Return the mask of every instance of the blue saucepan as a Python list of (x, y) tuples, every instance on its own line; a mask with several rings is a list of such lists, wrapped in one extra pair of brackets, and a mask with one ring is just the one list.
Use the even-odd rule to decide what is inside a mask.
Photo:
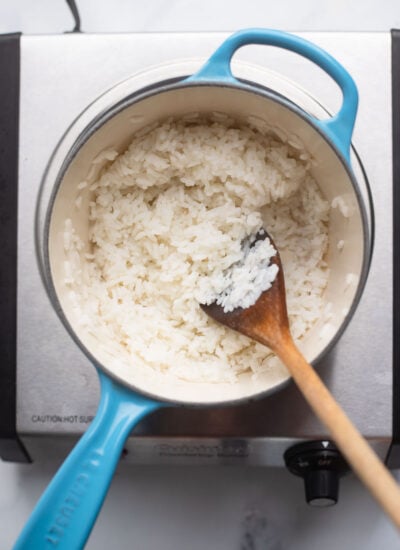
[[(351, 169), (351, 140), (358, 102), (356, 86), (347, 71), (329, 54), (302, 38), (274, 30), (250, 29), (231, 34), (194, 76), (170, 74), (164, 65), (163, 78), (155, 82), (142, 73), (97, 99), (69, 128), (51, 159), (44, 178), (38, 207), (37, 238), (40, 268), (51, 302), (72, 338), (98, 369), (101, 388), (101, 399), (95, 419), (63, 464), (39, 501), (15, 545), (16, 550), (46, 549), (71, 550), (84, 547), (105, 497), (126, 439), (135, 425), (146, 415), (160, 408), (174, 404), (202, 406), (243, 402), (277, 390), (287, 382), (287, 377), (271, 381), (260, 379), (256, 388), (245, 376), (238, 384), (197, 384), (139, 372), (133, 366), (129, 373), (113, 368), (105, 351), (100, 351), (95, 335), (85, 332), (79, 322), (79, 316), (69, 302), (63, 279), (63, 255), (62, 236), (67, 212), (82, 240), (87, 241), (88, 221), (85, 195), (79, 212), (74, 206), (77, 182), (83, 180), (95, 156), (112, 145), (121, 151), (128, 144), (134, 130), (169, 116), (178, 116), (194, 112), (223, 112), (245, 121), (249, 119), (263, 121), (287, 135), (301, 141), (315, 159), (314, 174), (326, 198), (342, 197), (351, 208), (352, 214), (344, 221), (338, 209), (332, 211), (329, 231), (331, 243), (346, 241), (346, 248), (339, 254), (335, 245), (330, 246), (328, 260), (331, 270), (327, 294), (333, 305), (331, 331), (322, 335), (317, 328), (308, 335), (302, 349), (308, 359), (315, 362), (336, 343), (355, 310), (366, 280), (372, 247), (372, 218), (367, 189)], [(231, 60), (237, 49), (250, 44), (276, 46), (296, 53), (314, 62), (336, 81), (343, 94), (342, 106), (335, 116), (320, 120), (286, 97), (256, 83), (231, 75)], [(357, 283), (350, 287), (346, 283), (346, 273), (352, 273)]]

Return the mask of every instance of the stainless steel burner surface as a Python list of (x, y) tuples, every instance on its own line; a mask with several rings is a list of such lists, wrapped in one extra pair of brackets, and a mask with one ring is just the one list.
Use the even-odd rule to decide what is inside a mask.
[[(64, 454), (95, 414), (98, 398), (97, 373), (70, 338), (53, 311), (41, 281), (35, 254), (34, 237), (35, 206), (39, 187), (47, 162), (64, 131), (83, 109), (105, 91), (132, 74), (164, 62), (186, 58), (205, 59), (227, 35), (217, 33), (179, 33), (173, 34), (26, 36), (21, 37), (21, 75), (19, 187), (17, 380), (17, 429), (32, 458)], [(353, 421), (384, 458), (392, 438), (392, 185), (390, 33), (301, 33), (308, 39), (322, 46), (344, 64), (356, 81), (360, 95), (360, 107), (353, 140), (372, 188), (376, 225), (375, 248), (368, 282), (358, 310), (338, 345), (318, 366), (321, 376)], [(295, 387), (291, 386), (261, 401), (237, 407), (198, 409), (174, 408), (160, 411), (142, 421), (127, 444), (127, 459), (136, 462), (155, 462), (283, 465), (282, 452), (295, 441), (327, 438), (326, 432), (310, 411)], [(338, 91), (324, 74), (296, 56), (265, 47), (242, 49), (236, 57), (282, 73), (304, 87), (332, 111), (338, 106)]]

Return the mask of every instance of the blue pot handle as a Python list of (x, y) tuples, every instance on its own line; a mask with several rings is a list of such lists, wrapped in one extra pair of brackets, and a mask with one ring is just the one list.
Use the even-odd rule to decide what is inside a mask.
[(83, 548), (90, 534), (104, 500), (125, 442), (135, 424), (145, 415), (163, 405), (135, 394), (99, 372), (101, 386), (101, 399), (96, 416), (88, 429), (62, 465), (38, 502), (15, 545), (14, 550), (50, 549), (65, 550), (78, 550)]
[(269, 29), (255, 29), (242, 30), (228, 37), (197, 73), (187, 79), (187, 81), (200, 83), (213, 81), (224, 82), (237, 85), (238, 81), (232, 74), (230, 64), (235, 51), (245, 45), (256, 44), (275, 46), (292, 51), (314, 62), (328, 74), (340, 86), (343, 96), (343, 101), (339, 111), (332, 119), (321, 121), (317, 120), (314, 122), (329, 138), (344, 157), (349, 161), (351, 140), (358, 106), (358, 94), (356, 86), (352, 78), (342, 65), (329, 54), (319, 47), (300, 37), (280, 31)]

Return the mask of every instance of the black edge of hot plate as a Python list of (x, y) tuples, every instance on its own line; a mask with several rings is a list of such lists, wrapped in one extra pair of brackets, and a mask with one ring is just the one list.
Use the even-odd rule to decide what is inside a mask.
[(393, 420), (393, 437), (386, 461), (389, 468), (400, 468), (400, 462), (400, 30), (394, 28), (391, 32), (392, 44), (392, 64), (391, 68), (392, 78), (392, 147), (393, 169), (393, 399)]
[(1, 76), (0, 93), (0, 248), (1, 252), (0, 273), (0, 317), (1, 321), (0, 332), (0, 456), (3, 460), (25, 462), (30, 459), (18, 437), (16, 427), (16, 353), (17, 331), (17, 229), (18, 207), (18, 163), (20, 78), (20, 34), (0, 35), (0, 72)]

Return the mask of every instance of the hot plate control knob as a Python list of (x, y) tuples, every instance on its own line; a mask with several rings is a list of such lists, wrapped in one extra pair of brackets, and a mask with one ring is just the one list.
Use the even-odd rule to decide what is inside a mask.
[(329, 441), (314, 441), (297, 444), (285, 451), (284, 458), (286, 465), (290, 472), (295, 475), (303, 477), (305, 488), (305, 494), (307, 503), (313, 506), (328, 506), (336, 504), (338, 499), (339, 485), (339, 478), (349, 471), (349, 467), (337, 448)]

